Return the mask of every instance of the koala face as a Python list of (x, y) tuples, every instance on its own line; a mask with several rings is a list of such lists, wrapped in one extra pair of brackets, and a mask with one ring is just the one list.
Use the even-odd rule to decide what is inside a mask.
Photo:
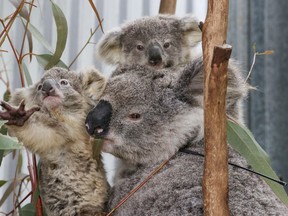
[[(148, 68), (137, 66), (131, 66), (124, 69), (115, 69), (118, 75), (111, 77), (98, 104), (88, 115), (86, 119), (86, 126), (89, 134), (100, 138), (104, 138), (104, 143), (103, 150), (128, 161), (134, 164), (145, 164), (160, 161), (172, 155), (180, 148), (186, 144), (188, 140), (200, 140), (203, 136), (203, 110), (199, 105), (192, 106), (181, 99), (180, 90), (177, 84), (182, 82), (177, 80), (172, 76), (173, 72), (165, 70), (156, 71), (152, 71)], [(193, 68), (191, 68), (192, 73), (193, 75)]]
[(103, 37), (97, 46), (97, 55), (108, 63), (113, 64), (131, 65), (135, 63), (159, 69), (165, 68), (184, 63), (190, 60), (190, 54), (191, 48), (201, 40), (201, 32), (198, 26), (198, 22), (194, 17), (188, 16), (181, 19), (170, 15), (159, 15), (154, 17), (144, 17), (134, 21), (128, 22), (121, 27), (120, 30), (114, 30), (103, 36)]

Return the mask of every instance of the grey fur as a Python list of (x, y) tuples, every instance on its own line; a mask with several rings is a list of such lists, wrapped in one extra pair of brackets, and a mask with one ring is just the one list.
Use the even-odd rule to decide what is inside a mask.
[[(151, 17), (143, 17), (139, 19), (125, 23), (118, 29), (113, 30), (104, 35), (97, 46), (97, 55), (106, 62), (112, 64), (118, 64), (118, 66), (138, 64), (157, 69), (173, 67), (176, 72), (178, 66), (184, 67), (192, 61), (198, 66), (199, 74), (199, 83), (188, 91), (193, 90), (203, 93), (203, 61), (202, 57), (195, 53), (194, 46), (201, 41), (201, 32), (198, 26), (199, 22), (194, 16), (188, 15), (181, 18), (170, 15), (159, 15)], [(231, 59), (229, 63), (228, 72), (228, 77), (229, 81), (227, 96), (227, 114), (241, 122), (243, 121), (243, 113), (242, 102), (248, 91), (249, 85), (245, 83), (242, 77), (243, 72), (235, 60)], [(151, 62), (151, 54), (156, 54), (161, 60), (157, 63)], [(137, 45), (141, 45), (145, 48), (141, 51), (137, 50)], [(167, 48), (164, 47), (165, 42), (170, 42), (170, 46)]]
[[(180, 18), (170, 15), (159, 15), (152, 17), (143, 17), (134, 21), (128, 22), (122, 25), (120, 29), (115, 29), (105, 34), (97, 45), (97, 56), (110, 64), (136, 64), (150, 66), (149, 61), (149, 53), (151, 46), (157, 44), (159, 47), (162, 60), (156, 67), (161, 68), (174, 66), (191, 60), (191, 47), (195, 46), (201, 39), (201, 32), (199, 28), (197, 19), (191, 16), (187, 16)], [(138, 50), (136, 45), (142, 45), (144, 50)], [(168, 42), (170, 45), (165, 49), (164, 44)]]
[[(93, 100), (98, 99), (106, 84), (106, 80), (97, 70), (92, 68), (80, 74), (60, 68), (53, 68), (47, 71), (39, 82), (28, 88), (19, 89), (13, 94), (10, 102), (16, 106), (24, 99), (26, 104), (27, 110), (33, 106), (40, 106), (40, 111), (34, 113), (25, 123), (23, 127), (9, 126), (9, 132), (15, 135), (31, 151), (40, 155), (39, 172), (39, 183), (41, 195), (46, 211), (49, 216), (94, 215), (101, 215), (104, 210), (105, 202), (107, 201), (108, 185), (100, 154), (97, 158), (93, 158), (91, 141), (85, 129), (84, 121), (88, 112), (94, 105)], [(55, 97), (51, 96), (44, 99), (42, 92), (46, 80), (51, 80), (55, 85)]]
[[(104, 138), (103, 150), (120, 158), (128, 168), (119, 173), (118, 179), (111, 191), (107, 208), (111, 209), (134, 188), (140, 183), (163, 161), (176, 154), (167, 165), (117, 210), (114, 215), (132, 216), (137, 215), (203, 215), (202, 189), (203, 159), (198, 157), (179, 152), (180, 148), (185, 147), (200, 152), (204, 152), (203, 141), (203, 107), (199, 100), (199, 91), (189, 91), (199, 84), (199, 66), (197, 61), (192, 63), (182, 70), (154, 70), (140, 66), (129, 66), (125, 68), (118, 68), (109, 80), (99, 103), (103, 103), (110, 104), (112, 108), (112, 115), (109, 122), (108, 131), (102, 134), (100, 130), (102, 125), (97, 125), (99, 132), (92, 130), (95, 136), (99, 136)], [(275, 195), (262, 179), (248, 172), (229, 167), (229, 205), (232, 215), (287, 215), (288, 209)], [(92, 129), (106, 110), (100, 110), (96, 107), (88, 115), (86, 121)], [(246, 161), (229, 147), (229, 161), (248, 167)], [(191, 96), (187, 97), (188, 91)]]

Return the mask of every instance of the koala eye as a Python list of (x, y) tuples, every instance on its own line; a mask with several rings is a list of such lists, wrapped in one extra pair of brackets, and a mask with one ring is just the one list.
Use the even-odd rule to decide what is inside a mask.
[(59, 81), (60, 85), (65, 85), (63, 86), (69, 85), (69, 81), (65, 79), (62, 79)]
[(138, 113), (133, 113), (131, 114), (127, 117), (130, 117), (128, 118), (134, 121), (136, 121), (140, 119), (141, 117), (142, 116)]
[(39, 91), (41, 90), (43, 85), (41, 84), (39, 84), (37, 88), (38, 92)]
[(136, 46), (137, 50), (142, 51), (144, 50), (144, 46), (139, 44)]
[(170, 42), (165, 42), (163, 46), (165, 49), (169, 48), (170, 46)]

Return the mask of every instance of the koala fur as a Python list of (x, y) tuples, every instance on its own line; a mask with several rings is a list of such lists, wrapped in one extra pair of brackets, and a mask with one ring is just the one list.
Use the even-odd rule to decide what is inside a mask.
[[(159, 15), (151, 17), (143, 17), (139, 19), (125, 23), (120, 29), (113, 30), (104, 35), (97, 45), (97, 56), (110, 64), (117, 64), (118, 66), (138, 64), (156, 69), (160, 69), (172, 67), (177, 71), (178, 65), (184, 67), (192, 61), (196, 63), (201, 72), (199, 76), (203, 78), (199, 80), (202, 90), (197, 85), (197, 90), (203, 91), (203, 79), (204, 74), (203, 65), (203, 59), (199, 53), (197, 55), (194, 48), (202, 39), (202, 33), (198, 26), (199, 22), (195, 17), (188, 15), (181, 18), (170, 15)], [(249, 85), (245, 83), (242, 77), (243, 72), (235, 60), (232, 59), (229, 61), (228, 72), (227, 111), (228, 115), (241, 122), (243, 121), (242, 99), (246, 96)], [(237, 92), (233, 91), (236, 84), (237, 86)]]
[[(174, 155), (163, 169), (152, 178), (137, 192), (120, 207), (113, 215), (133, 216), (138, 215), (203, 215), (202, 186), (202, 179), (204, 163), (203, 158), (178, 152), (183, 147), (202, 153), (204, 152), (203, 139), (203, 105), (197, 101), (199, 96), (198, 91), (191, 91), (187, 100), (187, 94), (193, 86), (197, 86), (199, 81), (197, 77), (199, 75), (198, 64), (193, 62), (181, 71), (175, 71), (167, 69), (161, 70), (155, 70), (146, 67), (134, 65), (116, 69), (112, 77), (108, 80), (107, 85), (95, 108), (90, 111), (86, 119), (87, 130), (91, 135), (104, 139), (103, 150), (120, 158), (129, 169), (123, 169), (109, 196), (108, 207), (111, 211), (130, 191), (138, 185), (165, 160)], [(254, 174), (229, 166), (229, 204), (231, 215), (287, 215), (288, 209), (275, 195), (264, 181)], [(237, 153), (229, 147), (229, 161), (247, 167), (246, 161)], [(175, 77), (176, 72), (181, 75)]]
[(26, 104), (26, 109), (37, 106), (41, 109), (33, 113), (23, 126), (8, 125), (9, 132), (16, 136), (30, 151), (38, 154), (40, 158), (39, 167), (39, 182), (40, 192), (46, 211), (49, 216), (84, 215), (102, 215), (108, 195), (108, 184), (106, 180), (106, 174), (104, 170), (100, 154), (97, 158), (93, 158), (92, 146), (89, 134), (85, 131), (85, 118), (88, 112), (96, 103), (92, 101), (99, 98), (106, 84), (106, 80), (96, 69), (92, 68), (82, 73), (78, 73), (60, 68), (52, 68), (43, 75), (42, 79), (31, 87), (19, 89), (13, 94), (10, 103), (16, 106), (24, 99)]
[(169, 67), (189, 62), (191, 59), (191, 48), (195, 46), (201, 39), (201, 32), (198, 26), (198, 22), (193, 16), (187, 16), (180, 18), (170, 15), (158, 15), (153, 17), (143, 17), (134, 21), (125, 23), (120, 29), (113, 30), (104, 35), (97, 45), (96, 52), (98, 57), (108, 63), (120, 65), (135, 64), (144, 65), (156, 68), (162, 68)]

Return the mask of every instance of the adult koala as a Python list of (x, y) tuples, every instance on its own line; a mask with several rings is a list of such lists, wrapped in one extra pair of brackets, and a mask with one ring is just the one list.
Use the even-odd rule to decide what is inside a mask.
[[(119, 174), (119, 178), (112, 189), (107, 207), (111, 209), (134, 188), (140, 183), (165, 160), (172, 157), (167, 165), (155, 176), (151, 179), (116, 211), (114, 215), (123, 215), (127, 216), (142, 215), (203, 215), (202, 188), (203, 158), (179, 152), (181, 148), (193, 149), (194, 151), (203, 152), (203, 109), (202, 104), (197, 102), (198, 92), (190, 91), (191, 95), (187, 101), (187, 92), (193, 84), (197, 85), (197, 64), (192, 63), (181, 72), (179, 78), (174, 76), (176, 72), (165, 69), (156, 71), (143, 66), (132, 66), (117, 69), (108, 81), (107, 86), (98, 104), (87, 116), (86, 125), (88, 131), (91, 135), (104, 139), (103, 151), (110, 153), (122, 159), (129, 168)], [(288, 210), (286, 206), (281, 203), (264, 181), (257, 176), (249, 172), (229, 167), (229, 204), (232, 215), (287, 215)], [(247, 167), (247, 162), (230, 147), (229, 161)]]

